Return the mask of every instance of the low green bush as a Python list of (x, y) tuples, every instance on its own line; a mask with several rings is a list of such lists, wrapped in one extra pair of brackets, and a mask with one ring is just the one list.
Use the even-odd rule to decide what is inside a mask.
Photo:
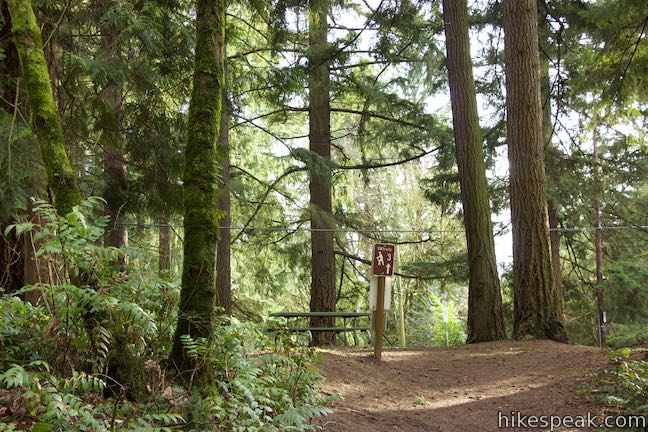
[(317, 429), (309, 422), (314, 418), (328, 414), (332, 411), (325, 406), (331, 399), (322, 397), (317, 390), (323, 378), (311, 364), (319, 358), (313, 349), (293, 344), (288, 338), (280, 340), (272, 352), (263, 351), (272, 343), (257, 324), (241, 323), (234, 319), (221, 318), (217, 325), (214, 343), (208, 343), (205, 339), (193, 340), (187, 336), (183, 339), (185, 348), (198, 364), (208, 364), (210, 373), (208, 384), (199, 391), (193, 390), (187, 408), (187, 417), (198, 430), (217, 431), (300, 431)]
[[(20, 235), (31, 230), (41, 247), (35, 253), (51, 270), (49, 280), (0, 297), (0, 431), (167, 431), (179, 429), (225, 431), (298, 431), (315, 429), (310, 419), (330, 413), (317, 389), (322, 377), (312, 365), (318, 356), (309, 348), (294, 345), (288, 340), (279, 340), (278, 345), (266, 336), (262, 325), (221, 317), (216, 321), (214, 338), (210, 341), (185, 339), (185, 345), (195, 360), (208, 370), (206, 381), (187, 386), (185, 382), (175, 384), (166, 374), (162, 365), (170, 347), (178, 301), (178, 286), (169, 277), (146, 284), (114, 264), (121, 259), (123, 251), (102, 246), (102, 238), (107, 221), (103, 216), (92, 218), (92, 214), (100, 214), (101, 199), (91, 198), (61, 218), (49, 204), (39, 201), (35, 209), (43, 221), (42, 227), (28, 222), (7, 227)], [(30, 290), (40, 291), (38, 307), (23, 300), (20, 296)]]

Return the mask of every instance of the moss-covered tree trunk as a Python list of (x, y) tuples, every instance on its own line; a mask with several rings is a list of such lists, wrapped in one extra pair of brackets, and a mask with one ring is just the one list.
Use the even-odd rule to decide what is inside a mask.
[(543, 119), (541, 99), (538, 39), (537, 0), (504, 0), (504, 18), (506, 63), (507, 133), (510, 173), (510, 194), (513, 242), (514, 322), (514, 337), (521, 339), (530, 338), (550, 338), (558, 340), (566, 340), (565, 330), (559, 318), (554, 298), (554, 281), (550, 254), (544, 158)]
[[(310, 166), (310, 180), (311, 238), (311, 288), (310, 311), (335, 311), (336, 305), (334, 239), (334, 232), (325, 230), (333, 228), (332, 217), (331, 171), (327, 163), (331, 156), (329, 87), (330, 86), (327, 32), (328, 32), (327, 18), (329, 7), (328, 0), (309, 0), (309, 148), (317, 160)], [(334, 317), (312, 317), (310, 324), (315, 327), (332, 327), (335, 323)], [(332, 336), (325, 332), (315, 332), (313, 336), (313, 345), (328, 344)]]
[(81, 195), (77, 184), (75, 172), (67, 156), (62, 128), (59, 115), (53, 97), (51, 84), (47, 65), (44, 57), (41, 33), (29, 0), (7, 0), (11, 16), (14, 41), (19, 54), (22, 74), (27, 92), (31, 111), (31, 123), (38, 140), (42, 157), (46, 170), (48, 183), (54, 204), (60, 214), (65, 214), (71, 211), (72, 207), (80, 203)]
[(469, 271), (468, 328), (468, 336), (466, 340), (470, 343), (497, 340), (505, 337), (500, 283), (497, 271), (488, 188), (477, 108), (476, 94), (471, 63), (466, 0), (443, 0), (443, 14), (446, 39), (447, 63), (452, 107), (456, 154), (464, 216), (464, 224), (466, 231)]
[[(119, 74), (108, 74), (107, 82), (103, 83), (103, 87), (99, 98), (100, 106), (100, 117), (97, 125), (100, 132), (99, 144), (103, 151), (104, 185), (103, 197), (106, 201), (106, 209), (111, 221), (105, 236), (105, 245), (119, 248), (125, 245), (127, 241), (127, 231), (125, 227), (119, 225), (120, 220), (125, 211), (126, 204), (128, 197), (128, 187), (124, 154), (124, 143), (121, 122), (123, 92), (121, 83), (114, 78)], [(116, 65), (120, 63), (121, 45), (120, 29), (115, 25), (111, 15), (120, 4), (114, 0), (103, 0), (98, 2), (100, 30), (101, 36), (99, 57), (102, 61)]]
[(183, 185), (184, 203), (184, 256), (178, 321), (170, 357), (171, 365), (181, 372), (187, 372), (195, 366), (184, 349), (181, 338), (185, 334), (195, 338), (208, 338), (212, 336), (214, 305), (217, 295), (215, 280), (215, 266), (220, 214), (217, 208), (219, 163), (217, 145), (220, 128), (222, 99), (221, 94), (224, 76), (223, 48), (224, 32), (224, 0), (197, 0), (196, 27), (197, 35), (193, 81), (193, 87), (189, 109), (187, 146), (185, 152), (185, 161)]

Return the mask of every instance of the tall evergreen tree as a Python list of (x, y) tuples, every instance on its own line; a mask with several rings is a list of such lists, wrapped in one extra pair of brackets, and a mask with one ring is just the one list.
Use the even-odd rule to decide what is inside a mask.
[[(313, 154), (310, 170), (311, 250), (312, 255), (311, 268), (311, 288), (310, 311), (335, 311), (336, 306), (335, 273), (335, 259), (333, 245), (333, 236), (331, 182), (331, 153), (330, 106), (329, 47), (327, 39), (328, 29), (327, 18), (330, 6), (328, 0), (309, 0), (309, 95), (309, 149)], [(330, 327), (334, 325), (334, 317), (312, 317), (310, 326), (319, 327)], [(329, 334), (317, 331), (313, 336), (313, 344), (318, 345), (328, 344)]]
[[(548, 175), (548, 191), (555, 190), (560, 174), (556, 172), (558, 164), (559, 152), (552, 143), (554, 128), (552, 118), (552, 97), (550, 75), (550, 55), (548, 35), (549, 31), (546, 18), (541, 16), (539, 22), (539, 29), (540, 65), (541, 93), (543, 120), (543, 146), (545, 150), (545, 164), (548, 172), (554, 171), (554, 175)], [(561, 270), (559, 220), (557, 211), (558, 205), (556, 197), (548, 193), (547, 202), (548, 219), (550, 234), (550, 245), (552, 268), (554, 283), (553, 295), (556, 306), (558, 316), (561, 322), (564, 318), (564, 311), (563, 286)]]
[(188, 335), (193, 338), (210, 338), (213, 332), (212, 327), (215, 301), (217, 297), (215, 281), (215, 254), (218, 238), (220, 213), (217, 208), (219, 159), (217, 146), (220, 130), (224, 68), (223, 50), (225, 13), (223, 0), (197, 0), (196, 11), (196, 44), (192, 94), (189, 109), (187, 146), (185, 152), (185, 161), (183, 191), (184, 195), (184, 256), (178, 320), (170, 358), (172, 366), (183, 373), (194, 367), (183, 346), (182, 337)]
[(566, 341), (566, 334), (553, 297), (554, 285), (549, 242), (548, 219), (546, 205), (546, 181), (544, 163), (543, 117), (541, 100), (538, 37), (537, 0), (504, 0), (504, 19), (506, 72), (507, 134), (510, 175), (510, 191), (513, 243), (514, 325), (514, 338), (549, 338)]
[(485, 171), (484, 155), (478, 115), (476, 95), (471, 63), (466, 0), (443, 0), (443, 15), (446, 40), (448, 74), (453, 115), (456, 154), (464, 216), (467, 243), (469, 276), (468, 317), (468, 342), (482, 342), (505, 338), (505, 333), (500, 285), (497, 271), (488, 187)]
[[(123, 90), (118, 73), (108, 73), (99, 98), (101, 106), (98, 127), (100, 131), (99, 145), (103, 150), (104, 189), (103, 196), (106, 201), (107, 212), (110, 217), (110, 225), (104, 242), (108, 246), (120, 247), (126, 244), (127, 230), (123, 227), (118, 225), (120, 218), (124, 213), (128, 195), (126, 168), (124, 157), (124, 141), (121, 122), (123, 101)], [(120, 34), (120, 30), (114, 20), (115, 9), (120, 7), (120, 2), (112, 0), (101, 0), (97, 5), (99, 16), (99, 29), (101, 36), (100, 40), (102, 61), (116, 66), (120, 63), (122, 38)]]

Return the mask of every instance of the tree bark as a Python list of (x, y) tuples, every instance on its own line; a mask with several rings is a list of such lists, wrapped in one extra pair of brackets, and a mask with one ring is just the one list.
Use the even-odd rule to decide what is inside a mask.
[(537, 5), (536, 0), (504, 0), (505, 51), (506, 57), (507, 136), (510, 171), (510, 193), (513, 241), (514, 325), (513, 336), (518, 339), (545, 338), (566, 341), (566, 334), (554, 301), (554, 282), (550, 255), (544, 158), (542, 105), (541, 101), (538, 38)]
[(41, 34), (30, 1), (22, 0), (7, 0), (12, 21), (12, 30), (16, 47), (18, 51), (23, 75), (29, 99), (32, 117), (32, 126), (37, 137), (42, 157), (46, 170), (48, 184), (51, 191), (53, 202), (59, 213), (63, 215), (71, 211), (72, 207), (80, 203), (81, 197), (76, 179), (76, 175), (66, 153), (63, 133), (59, 115), (53, 98), (48, 69), (44, 55)]
[[(329, 88), (330, 84), (327, 34), (328, 30), (327, 19), (329, 8), (328, 0), (309, 0), (309, 149), (315, 155), (310, 167), (310, 185), (311, 239), (312, 258), (311, 263), (311, 288), (310, 311), (335, 311), (336, 306), (335, 271), (335, 261), (333, 240), (334, 232), (319, 230), (335, 228), (332, 222), (331, 170), (328, 164), (331, 156)], [(312, 317), (310, 323), (313, 327), (330, 327), (335, 325), (335, 317)], [(325, 332), (314, 332), (313, 337), (313, 344), (318, 346), (327, 344), (331, 339), (332, 334)]]
[(230, 233), (231, 219), (231, 202), (229, 185), (230, 177), (229, 140), (229, 108), (226, 93), (225, 91), (223, 95), (221, 121), (221, 127), (219, 141), (219, 151), (221, 154), (222, 165), (220, 173), (219, 182), (220, 193), (218, 200), (218, 208), (222, 215), (220, 223), (220, 235), (217, 247), (216, 278), (216, 282), (218, 293), (218, 305), (222, 307), (226, 315), (231, 315), (232, 311), (231, 278), (231, 250), (230, 245), (231, 237)]
[[(551, 89), (549, 73), (549, 57), (542, 54), (540, 58), (541, 70), (541, 92), (543, 115), (543, 143), (545, 151), (545, 161), (548, 173), (548, 190), (556, 190), (560, 187), (555, 182), (560, 178), (558, 162), (558, 150), (552, 145), (553, 127), (551, 105)], [(554, 280), (554, 299), (559, 320), (564, 321), (564, 310), (563, 287), (561, 271), (560, 245), (559, 220), (556, 209), (558, 204), (552, 196), (548, 195), (547, 202), (552, 268)], [(539, 24), (539, 46), (546, 46), (550, 43), (547, 39), (548, 35), (547, 21), (541, 17)]]
[[(169, 363), (181, 373), (188, 372), (196, 366), (183, 347), (182, 336), (187, 335), (194, 339), (212, 337), (214, 306), (217, 295), (215, 281), (215, 258), (219, 229), (219, 214), (217, 210), (219, 159), (217, 145), (220, 128), (224, 67), (223, 50), (225, 9), (223, 0), (197, 0), (196, 27), (197, 35), (193, 84), (188, 120), (188, 137), (186, 149), (183, 187), (184, 199), (184, 257), (178, 321)], [(200, 370), (199, 376), (206, 371)]]
[(453, 118), (456, 154), (464, 216), (468, 255), (469, 278), (468, 321), (468, 343), (484, 342), (505, 338), (500, 282), (497, 271), (488, 187), (485, 171), (484, 155), (477, 108), (476, 92), (471, 64), (466, 0), (443, 0), (443, 16), (446, 39), (447, 63)]
[[(40, 230), (30, 230), (23, 235), (23, 256), (24, 270), (23, 268), (24, 285), (35, 285), (39, 283), (45, 283), (49, 282), (48, 273), (48, 265), (47, 260), (37, 257), (36, 252), (41, 246), (44, 240), (35, 240), (35, 234)], [(33, 290), (25, 293), (25, 300), (34, 305), (38, 304), (42, 296), (42, 290)], [(33, 204), (30, 199), (28, 206), (28, 214), (31, 221), (37, 226), (43, 226), (42, 218), (33, 210)]]
[[(127, 243), (127, 229), (118, 225), (128, 198), (128, 187), (124, 154), (124, 143), (121, 124), (122, 102), (122, 84), (109, 77), (100, 95), (101, 115), (98, 124), (101, 134), (99, 142), (100, 146), (103, 150), (104, 186), (103, 196), (106, 201), (106, 209), (110, 219), (110, 224), (107, 230), (104, 243), (106, 246), (121, 247)], [(101, 55), (104, 61), (118, 63), (121, 49), (120, 39), (120, 31), (105, 15), (118, 6), (114, 0), (103, 0), (98, 4), (103, 16), (99, 17), (101, 37)]]

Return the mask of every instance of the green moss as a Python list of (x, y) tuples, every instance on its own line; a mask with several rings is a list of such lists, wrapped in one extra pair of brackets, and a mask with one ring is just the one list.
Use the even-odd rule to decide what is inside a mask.
[(184, 250), (182, 284), (178, 322), (171, 354), (171, 366), (177, 368), (181, 373), (193, 369), (195, 365), (185, 354), (180, 337), (187, 334), (194, 338), (211, 338), (213, 331), (214, 306), (217, 295), (215, 280), (215, 261), (221, 213), (217, 208), (218, 182), (222, 153), (218, 152), (217, 144), (220, 131), (221, 99), (224, 76), (223, 51), (224, 29), (224, 3), (219, 1), (198, 0), (196, 24), (197, 30), (197, 42), (192, 94), (189, 111), (187, 144), (185, 154), (185, 164), (183, 184), (184, 204)]
[(12, 19), (12, 31), (21, 62), (22, 73), (29, 98), (32, 117), (32, 124), (38, 140), (47, 175), (48, 183), (52, 193), (54, 203), (60, 214), (65, 214), (71, 211), (72, 207), (80, 203), (80, 193), (77, 185), (75, 173), (67, 156), (61, 124), (53, 97), (49, 74), (43, 51), (41, 35), (30, 1), (20, 0), (7, 0)]

